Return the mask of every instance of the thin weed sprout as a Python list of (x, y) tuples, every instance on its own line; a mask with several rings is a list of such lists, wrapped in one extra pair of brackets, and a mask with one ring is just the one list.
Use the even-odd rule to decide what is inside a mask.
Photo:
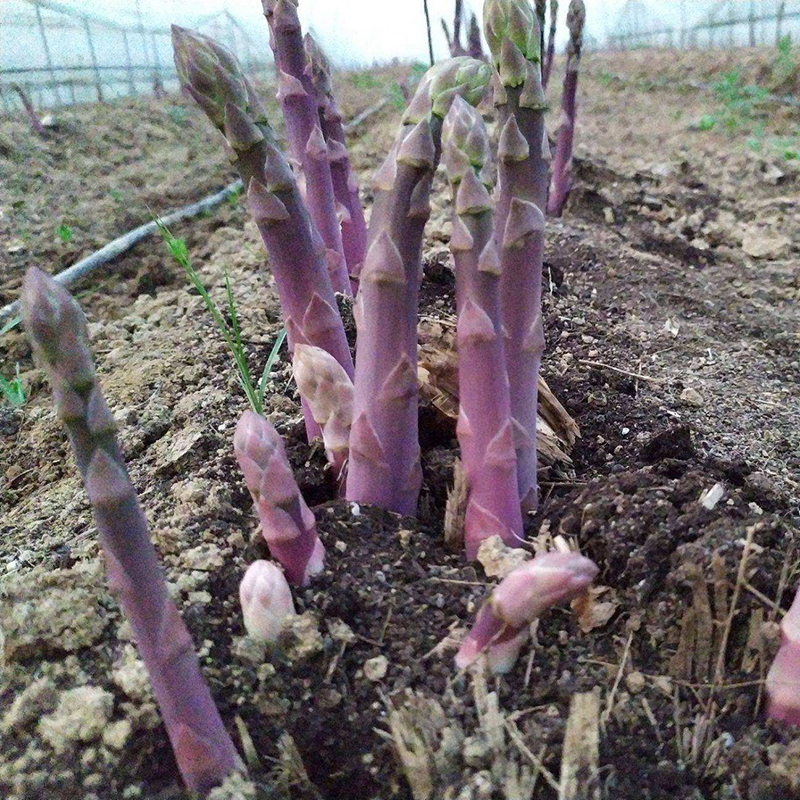
[(225, 318), (206, 288), (191, 262), (185, 240), (175, 237), (159, 219), (155, 217), (156, 224), (173, 258), (184, 270), (205, 304), (233, 357), (239, 382), (253, 411), (260, 415), (264, 415), (264, 401), (267, 383), (274, 364), (286, 337), (286, 329), (282, 330), (273, 345), (258, 383), (254, 383), (247, 361), (238, 315), (227, 270), (224, 273), (228, 311), (230, 324)]
[(19, 408), (25, 403), (27, 396), (25, 388), (21, 377), (19, 364), (17, 362), (16, 367), (16, 376), (8, 380), (0, 374), (0, 394), (6, 403), (15, 408)]

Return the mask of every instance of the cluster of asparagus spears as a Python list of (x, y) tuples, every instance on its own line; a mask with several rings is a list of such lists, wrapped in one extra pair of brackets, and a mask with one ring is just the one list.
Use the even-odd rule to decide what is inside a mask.
[[(497, 534), (512, 547), (523, 541), (522, 513), (537, 506), (536, 457), (537, 382), (544, 344), (541, 309), (541, 274), (546, 206), (561, 207), (566, 196), (572, 132), (562, 119), (551, 186), (542, 76), (540, 23), (527, 0), (485, 0), (484, 29), (492, 63), (460, 55), (429, 69), (412, 99), (387, 158), (375, 176), (375, 197), (370, 223), (366, 225), (325, 58), (310, 36), (303, 37), (294, 0), (263, 0), (278, 74), (278, 93), (291, 157), (283, 156), (256, 91), (231, 53), (208, 37), (174, 26), (175, 61), (184, 87), (224, 136), (231, 160), (243, 179), (250, 209), (267, 251), (285, 322), (308, 436), (322, 436), (330, 464), (346, 498), (414, 515), (421, 483), (417, 385), (417, 323), (422, 241), (434, 173), (442, 159), (452, 188), (453, 230), (450, 244), (455, 264), (460, 405), (457, 431), (469, 492), (465, 526), (466, 556), (475, 559), (482, 541)], [(180, 770), (189, 787), (203, 793), (243, 766), (200, 674), (191, 641), (168, 592), (116, 439), (114, 422), (96, 381), (83, 314), (68, 292), (34, 268), (26, 278), (23, 299), (25, 325), (39, 359), (50, 374), (57, 413), (66, 426), (94, 510), (109, 573), (151, 679)], [(265, 416), (247, 410), (237, 425), (233, 445), (275, 565), (261, 560), (250, 566), (239, 591), (248, 633), (267, 642), (276, 639), (282, 618), (295, 612), (289, 585), (302, 586), (324, 567), (324, 548), (290, 469), (280, 437)], [(535, 558), (506, 577), (483, 606), (455, 661), (462, 669), (486, 651), (491, 669), (499, 673), (512, 667), (531, 622), (551, 606), (586, 591), (598, 568), (577, 553), (555, 552)], [(791, 612), (784, 624), (786, 640), (770, 675), (774, 716), (800, 720), (800, 700), (787, 678), (796, 672), (797, 647)], [(573, 113), (584, 11), (582, 0), (571, 0), (565, 117)], [(355, 369), (335, 295), (354, 292), (358, 339)], [(490, 138), (477, 106), (493, 100), (497, 122), (497, 185), (493, 189)]]

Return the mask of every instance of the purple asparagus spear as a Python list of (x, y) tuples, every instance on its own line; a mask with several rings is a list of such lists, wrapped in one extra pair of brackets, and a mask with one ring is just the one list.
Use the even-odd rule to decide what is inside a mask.
[(458, 366), (460, 408), (457, 430), (468, 489), (465, 529), (466, 552), (469, 559), (474, 559), (483, 540), (498, 533), (508, 546), (517, 546), (522, 538), (522, 520), (518, 490), (508, 382), (501, 325), (499, 284), (501, 260), (494, 238), (493, 205), (484, 183), (489, 181), (490, 155), (488, 136), (481, 115), (458, 96), (453, 102), (444, 122), (442, 137), (443, 158), (453, 190), (453, 232), (450, 246), (455, 262), (456, 278)]
[(350, 164), (342, 120), (331, 86), (331, 68), (326, 56), (311, 36), (307, 34), (304, 41), (318, 102), (320, 122), (329, 153), (330, 167), (335, 197), (341, 222), (341, 235), (347, 267), (351, 277), (357, 277), (361, 270), (366, 251), (367, 228), (360, 198), (358, 179)]
[(598, 573), (598, 568), (592, 561), (576, 553), (552, 552), (537, 557), (511, 572), (495, 589), (479, 611), (474, 624), (456, 656), (456, 667), (463, 669), (473, 663), (483, 651), (487, 651), (491, 671), (496, 674), (504, 674), (511, 670), (528, 635), (530, 623), (555, 604), (571, 600), (586, 590)]
[(570, 37), (567, 49), (566, 72), (562, 89), (561, 114), (557, 136), (552, 178), (546, 214), (556, 217), (561, 216), (568, 197), (572, 182), (571, 170), (577, 106), (577, 88), (578, 84), (583, 32), (586, 11), (583, 0), (571, 0), (568, 12), (567, 21)]
[(198, 661), (189, 635), (168, 592), (144, 516), (131, 483), (115, 435), (116, 426), (97, 382), (88, 342), (85, 318), (80, 308), (66, 290), (37, 268), (28, 270), (22, 293), (23, 321), (34, 350), (51, 381), (56, 412), (67, 428), (72, 448), (94, 512), (111, 588), (116, 592), (151, 681), (181, 774), (188, 787), (204, 793), (222, 782), (228, 774), (243, 767), (200, 672)]
[(538, 503), (536, 437), (538, 376), (544, 344), (541, 310), (541, 280), (544, 234), (544, 212), (547, 194), (549, 153), (544, 122), (545, 104), (541, 86), (539, 63), (539, 31), (536, 18), (527, 0), (487, 0), (484, 6), (484, 24), (494, 66), (494, 100), (498, 110), (498, 127), (501, 132), (498, 145), (498, 184), (496, 190), (496, 230), (501, 252), (502, 273), (500, 278), (502, 317), (506, 338), (506, 362), (510, 384), (512, 417), (514, 421), (519, 493), (524, 510), (534, 510)]
[(553, 65), (555, 50), (555, 41), (557, 26), (558, 4), (558, 0), (550, 0), (550, 21), (546, 52), (543, 64), (542, 79), (543, 88), (547, 88)]
[[(338, 361), (349, 376), (353, 376), (353, 362), (326, 265), (324, 250), (303, 203), (289, 165), (276, 143), (264, 109), (233, 55), (209, 38), (174, 25), (172, 31), (175, 62), (181, 82), (214, 124), (224, 135), (247, 192), (249, 205), (268, 253), (288, 334), (290, 350), (298, 343), (312, 344), (327, 351)], [(320, 430), (308, 408), (304, 405), (304, 415), (309, 438), (320, 435)]]
[(286, 132), (291, 152), (304, 177), (305, 185), (304, 198), (312, 220), (324, 242), (331, 280), (335, 290), (348, 295), (352, 295), (336, 208), (336, 202), (328, 150), (320, 123), (316, 92), (314, 88), (303, 43), (302, 31), (297, 12), (297, 0), (262, 0), (263, 10), (270, 27), (270, 40), (278, 72), (278, 96), (286, 126)]
[(423, 229), (430, 213), (429, 199), (433, 175), (439, 158), (442, 120), (456, 94), (475, 104), (484, 96), (490, 70), (484, 63), (465, 57), (442, 62), (426, 73), (403, 118), (403, 125), (385, 162), (376, 175), (376, 194), (369, 227), (368, 248), (355, 307), (359, 341), (346, 496), (351, 500), (372, 503), (403, 514), (414, 515), (421, 482), (417, 396), (417, 318)]
[(769, 701), (766, 714), (772, 719), (785, 721), (794, 726), (800, 726), (800, 590), (798, 590), (791, 607), (781, 622), (782, 642), (766, 678), (766, 688)]
[(259, 516), (263, 535), (274, 558), (282, 564), (290, 583), (299, 586), (305, 585), (310, 577), (323, 569), (324, 548), (316, 533), (314, 516), (303, 499), (288, 463), (281, 438), (267, 419), (247, 409), (239, 420), (234, 436), (234, 451)]

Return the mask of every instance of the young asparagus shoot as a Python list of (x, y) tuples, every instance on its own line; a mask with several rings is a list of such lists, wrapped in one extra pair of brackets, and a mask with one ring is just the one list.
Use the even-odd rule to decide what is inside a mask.
[(301, 396), (305, 400), (321, 430), (327, 457), (338, 480), (343, 476), (349, 450), (349, 441), (353, 410), (353, 382), (334, 358), (322, 349), (307, 345), (296, 345), (293, 365), (293, 374)]
[(785, 721), (794, 726), (800, 726), (800, 590), (798, 590), (791, 607), (781, 622), (782, 642), (766, 678), (766, 689), (769, 700), (766, 714), (772, 719)]
[(442, 120), (455, 96), (460, 95), (473, 105), (480, 101), (485, 92), (490, 72), (487, 64), (465, 57), (443, 62), (427, 71), (404, 116), (402, 127), (384, 163), (375, 176), (376, 192), (368, 233), (368, 248), (355, 307), (359, 341), (346, 495), (348, 499), (377, 505), (402, 514), (415, 515), (421, 480), (420, 456), (418, 438), (417, 325), (422, 236), (430, 211), (430, 193), (434, 173), (439, 160)]
[(572, 185), (572, 176), (571, 171), (577, 107), (577, 93), (582, 45), (583, 32), (586, 14), (583, 0), (571, 0), (567, 17), (567, 25), (570, 37), (567, 48), (566, 72), (562, 89), (561, 114), (556, 140), (556, 145), (547, 211), (548, 215), (555, 217), (561, 216)]
[(468, 502), (465, 521), (465, 542), (468, 559), (475, 559), (482, 540), (498, 534), (508, 546), (517, 546), (522, 539), (522, 519), (518, 489), (508, 379), (506, 369), (500, 310), (500, 256), (494, 238), (493, 204), (485, 185), (490, 176), (490, 151), (488, 134), (480, 114), (456, 96), (444, 121), (442, 137), (443, 158), (452, 187), (453, 199), (453, 232), (450, 245), (455, 264), (456, 280), (458, 371), (460, 405), (457, 431), (468, 488)]
[(497, 239), (501, 255), (500, 291), (507, 371), (510, 383), (511, 412), (514, 423), (519, 494), (524, 510), (534, 510), (538, 502), (536, 437), (538, 376), (544, 345), (541, 311), (541, 280), (544, 239), (544, 212), (547, 194), (549, 155), (544, 118), (546, 107), (541, 86), (538, 23), (528, 0), (486, 0), (484, 7), (484, 25), (494, 67), (494, 100), (498, 113), (498, 184), (495, 191)]
[(475, 59), (483, 60), (485, 57), (483, 50), (481, 39), (481, 30), (477, 15), (472, 13), (470, 20), (468, 35), (468, 55)]
[(552, 606), (575, 598), (587, 589), (598, 573), (598, 568), (592, 561), (576, 553), (552, 552), (537, 557), (511, 572), (493, 591), (478, 613), (474, 624), (456, 656), (457, 669), (464, 669), (475, 661), (481, 653), (487, 652), (490, 669), (495, 674), (505, 674), (511, 670), (528, 635), (530, 624)]
[(441, 18), (441, 24), (448, 46), (451, 57), (459, 57), (467, 54), (461, 44), (461, 30), (464, 12), (463, 7), (463, 0), (455, 0), (453, 24), (453, 32), (451, 37), (450, 30), (444, 18)]
[(319, 109), (320, 126), (328, 148), (331, 175), (340, 223), (343, 248), (348, 271), (352, 277), (357, 277), (361, 270), (366, 252), (367, 229), (359, 192), (358, 180), (350, 162), (341, 114), (336, 103), (331, 82), (331, 68), (328, 59), (311, 35), (306, 34), (304, 41)]
[(219, 715), (209, 691), (202, 678), (190, 636), (168, 592), (136, 493), (129, 479), (115, 433), (116, 425), (97, 382), (84, 315), (67, 290), (35, 267), (27, 272), (22, 294), (23, 322), (35, 354), (50, 378), (57, 415), (65, 425), (94, 513), (111, 587), (115, 590), (150, 678), (179, 769), (188, 787), (204, 793), (223, 782), (228, 773), (241, 768), (240, 759)]
[(304, 46), (301, 25), (297, 11), (297, 0), (262, 0), (263, 10), (270, 27), (270, 41), (278, 74), (278, 98), (285, 122), (286, 133), (291, 153), (303, 176), (304, 199), (312, 220), (323, 241), (332, 284), (335, 290), (352, 296), (342, 239), (328, 149), (320, 122), (318, 100)]
[(240, 584), (240, 598), (245, 628), (249, 636), (256, 641), (273, 645), (279, 637), (285, 619), (296, 614), (291, 592), (283, 572), (274, 564), (265, 560), (258, 560), (249, 566)]
[[(325, 249), (303, 203), (290, 166), (278, 147), (261, 103), (233, 55), (208, 37), (173, 25), (172, 32), (176, 68), (182, 84), (226, 139), (230, 155), (243, 180), (250, 208), (268, 253), (292, 352), (297, 343), (313, 344), (329, 352), (349, 375), (353, 375), (352, 359), (327, 266)], [(309, 439), (321, 434), (308, 409), (303, 409)]]
[(156, 217), (155, 222), (174, 260), (183, 268), (192, 284), (203, 300), (205, 305), (230, 351), (237, 369), (237, 377), (253, 411), (258, 414), (263, 414), (266, 388), (271, 371), (286, 336), (286, 329), (281, 331), (270, 353), (259, 381), (255, 383), (251, 375), (241, 334), (241, 329), (231, 286), (227, 273), (225, 273), (225, 281), (230, 325), (210, 295), (201, 278), (192, 265), (185, 241), (172, 235), (168, 228)]
[(543, 62), (542, 77), (543, 88), (546, 89), (548, 84), (553, 65), (555, 50), (555, 40), (557, 28), (557, 18), (559, 5), (557, 0), (550, 0), (549, 29), (545, 57)]
[(283, 567), (289, 582), (296, 586), (305, 585), (312, 576), (323, 569), (324, 548), (316, 533), (314, 516), (304, 501), (291, 471), (280, 435), (266, 418), (248, 410), (240, 417), (234, 436), (234, 451), (260, 519), (262, 532), (272, 555)]

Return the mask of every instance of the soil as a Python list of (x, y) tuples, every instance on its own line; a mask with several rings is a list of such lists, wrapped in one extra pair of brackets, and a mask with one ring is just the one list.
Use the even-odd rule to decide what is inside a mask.
[[(300, 615), (276, 652), (265, 653), (245, 636), (238, 606), (238, 583), (247, 564), (268, 556), (232, 453), (231, 433), (246, 403), (214, 325), (159, 241), (147, 240), (76, 292), (87, 315), (102, 386), (120, 425), (122, 446), (176, 600), (200, 652), (204, 674), (250, 773), (232, 796), (300, 799), (555, 798), (560, 774), (575, 756), (563, 742), (579, 694), (599, 694), (599, 756), (575, 797), (763, 800), (800, 797), (796, 731), (764, 719), (763, 680), (777, 645), (776, 624), (791, 601), (798, 570), (798, 399), (800, 311), (798, 168), (769, 148), (754, 153), (742, 132), (698, 131), (690, 125), (718, 102), (708, 93), (641, 82), (673, 64), (671, 54), (587, 57), (577, 138), (576, 182), (565, 216), (547, 224), (544, 378), (581, 428), (567, 473), (543, 472), (541, 510), (526, 521), (532, 552), (563, 535), (602, 568), (589, 605), (549, 612), (509, 676), (455, 672), (452, 654), (495, 578), (446, 547), (441, 530), (457, 447), (452, 426), (427, 407), (421, 416), (425, 486), (418, 520), (338, 500), (320, 448), (307, 446), (285, 349), (270, 374), (268, 405), (327, 549), (326, 571), (294, 598)], [(4, 376), (18, 363), (30, 397), (21, 409), (0, 408), (0, 551), (1, 557), (0, 790), (7, 798), (186, 798), (130, 633), (106, 585), (91, 514), (45, 383), (19, 330), (4, 335)], [(139, 100), (60, 111), (59, 126), (39, 142), (20, 120), (0, 120), (0, 172), (4, 187), (0, 225), (0, 303), (14, 298), (27, 265), (58, 270), (157, 212), (197, 199), (232, 180), (218, 141), (195, 109), (178, 99)], [(229, 272), (253, 369), (260, 374), (282, 322), (257, 233), (242, 203), (233, 203), (177, 229), (214, 298), (224, 297), (223, 268)], [(447, 196), (440, 180), (424, 248), (423, 317), (452, 314)], [(390, 144), (399, 114), (391, 105), (352, 132), (352, 155), (369, 205), (371, 172)], [(341, 104), (352, 116), (387, 90), (341, 76)], [(729, 55), (682, 58), (680, 77), (701, 82), (728, 68)], [(798, 128), (798, 112), (772, 106), (760, 113), (766, 137), (786, 137)], [(700, 501), (716, 483), (724, 492), (716, 505)], [(769, 75), (771, 54), (762, 54), (754, 76)], [(55, 234), (62, 222), (74, 231), (68, 243)]]

